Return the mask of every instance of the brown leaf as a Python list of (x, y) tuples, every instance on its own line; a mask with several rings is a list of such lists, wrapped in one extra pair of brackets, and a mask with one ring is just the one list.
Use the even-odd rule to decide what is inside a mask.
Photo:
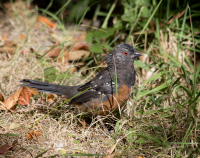
[(84, 31), (80, 30), (82, 31), (78, 31), (73, 34), (75, 35), (72, 35), (74, 40), (74, 41), (78, 42), (82, 41), (86, 41), (85, 40), (87, 33), (88, 32)]
[(29, 88), (29, 92), (30, 91), (32, 95), (36, 95), (40, 93), (36, 90), (38, 89), (33, 88)]
[(23, 88), (22, 86), (22, 91), (21, 91), (18, 103), (22, 105), (28, 105), (29, 104), (32, 93), (30, 90), (31, 89), (25, 86)]
[(1, 146), (0, 149), (0, 155), (3, 155), (9, 150), (10, 146), (6, 144), (5, 144)]
[(0, 93), (0, 101), (4, 102), (4, 100), (5, 100), (3, 95)]
[(7, 145), (9, 144), (4, 144), (4, 145), (0, 147), (0, 155), (4, 155), (5, 154), (9, 151), (13, 149), (18, 143), (18, 142), (16, 139), (12, 144), (12, 146)]
[(173, 17), (169, 20), (168, 24), (171, 24), (175, 18), (175, 16), (177, 20), (178, 19), (185, 13), (185, 10), (181, 11), (183, 12), (177, 14), (177, 16), (173, 15)]
[(85, 42), (80, 42), (74, 46), (71, 51), (82, 50), (89, 50), (89, 44)]
[(54, 94), (48, 94), (47, 99), (48, 97), (48, 102), (54, 103), (53, 102), (57, 101), (57, 100)]
[(38, 15), (40, 16), (37, 17), (37, 21), (42, 23), (52, 29), (56, 28), (56, 24), (46, 17)]
[(69, 60), (72, 61), (78, 61), (79, 60), (88, 58), (90, 54), (90, 51), (84, 50), (77, 50), (75, 51), (70, 51), (69, 54)]
[(38, 137), (43, 134), (39, 131), (35, 131), (31, 130), (30, 132), (29, 130), (28, 137), (27, 135), (28, 139), (31, 139), (35, 137)]
[(22, 90), (22, 86), (19, 90), (14, 93), (8, 98), (7, 98), (5, 102), (4, 100), (4, 104), (3, 102), (5, 108), (9, 109), (10, 110), (12, 109), (10, 108), (15, 109), (16, 108), (16, 104), (19, 98), (20, 94)]
[(185, 12), (185, 10), (184, 10), (180, 13), (178, 13), (176, 18), (179, 19), (181, 16), (182, 18), (182, 16)]
[(44, 53), (47, 53), (47, 56), (55, 58), (55, 57), (59, 56), (62, 51), (63, 50), (59, 47), (57, 46), (59, 45), (55, 45), (53, 46), (46, 52)]
[(58, 59), (59, 64), (60, 63), (62, 63), (66, 64), (69, 60), (69, 52), (67, 51), (66, 50), (64, 56), (60, 56)]
[(88, 58), (88, 57), (90, 54), (89, 48), (88, 48), (89, 46), (90, 45), (85, 42), (80, 42), (74, 46), (69, 53), (69, 60), (71, 61), (75, 61)]
[[(17, 49), (13, 47), (9, 47), (3, 46), (5, 47), (0, 47), (0, 52), (1, 52), (5, 53), (3, 52), (8, 53), (14, 54), (14, 51)], [(6, 57), (9, 58), (7, 54), (6, 53)]]
[[(52, 57), (53, 58), (58, 57), (58, 62), (61, 63), (67, 63), (67, 62), (69, 58), (69, 54), (68, 49), (61, 49), (58, 44), (57, 44), (53, 46), (46, 52), (48, 57)], [(62, 53), (62, 57), (61, 55)]]

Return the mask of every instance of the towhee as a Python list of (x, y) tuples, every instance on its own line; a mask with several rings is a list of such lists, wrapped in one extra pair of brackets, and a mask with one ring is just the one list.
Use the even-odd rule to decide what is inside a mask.
[(47, 83), (34, 80), (26, 79), (21, 80), (21, 82), (26, 83), (20, 86), (27, 86), (32, 88), (36, 88), (39, 92), (43, 92), (52, 93), (64, 96), (68, 99), (72, 98), (69, 104), (75, 105), (79, 107), (83, 112), (86, 112), (92, 115), (96, 115), (105, 116), (112, 112), (116, 111), (120, 107), (126, 102), (132, 92), (135, 81), (134, 59), (142, 55), (134, 49), (132, 45), (125, 43), (118, 45), (110, 52), (105, 56), (103, 60), (107, 63), (107, 67), (100, 72), (91, 80), (83, 85), (73, 86), (66, 86)]

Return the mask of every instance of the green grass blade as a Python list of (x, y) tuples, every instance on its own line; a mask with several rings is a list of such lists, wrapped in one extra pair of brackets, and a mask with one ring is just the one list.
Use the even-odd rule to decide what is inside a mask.
[(136, 44), (138, 40), (141, 34), (142, 34), (149, 24), (151, 20), (156, 12), (162, 1), (163, 0), (160, 0), (160, 1), (151, 15), (147, 21), (141, 32), (138, 37), (136, 41)]
[(168, 80), (167, 82), (149, 91), (142, 92), (137, 96), (137, 100), (138, 99), (146, 95), (151, 94), (157, 92), (166, 88), (168, 88), (168, 84), (172, 83), (172, 80)]
[(115, 1), (112, 5), (103, 23), (101, 28), (107, 28), (108, 21), (111, 15), (111, 14), (113, 11), (116, 5), (117, 1), (118, 0), (115, 0)]

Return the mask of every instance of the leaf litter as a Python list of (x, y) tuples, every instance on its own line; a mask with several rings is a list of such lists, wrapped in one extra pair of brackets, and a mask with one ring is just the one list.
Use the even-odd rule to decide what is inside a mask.
[[(86, 36), (86, 31), (73, 31), (65, 30), (64, 33), (56, 27), (52, 21), (47, 18), (34, 16), (30, 17), (25, 16), (30, 10), (21, 11), (21, 9), (14, 11), (19, 12), (20, 16), (16, 18), (13, 13), (7, 14), (0, 12), (1, 25), (0, 26), (0, 36), (3, 42), (1, 42), (0, 69), (3, 70), (0, 76), (1, 86), (1, 92), (0, 125), (0, 144), (3, 144), (0, 149), (1, 154), (9, 154), (10, 149), (15, 156), (16, 157), (22, 157), (37, 156), (40, 152), (41, 149), (49, 149), (43, 156), (51, 154), (67, 154), (98, 153), (106, 154), (108, 149), (114, 145), (114, 142), (110, 141), (109, 143), (104, 141), (104, 131), (98, 125), (90, 127), (81, 120), (79, 121), (77, 110), (66, 104), (58, 109), (55, 108), (60, 104), (62, 104), (62, 100), (50, 95), (47, 97), (47, 101), (42, 100), (40, 98), (31, 99), (31, 95), (39, 95), (35, 90), (24, 87), (19, 87), (20, 83), (19, 81), (24, 78), (44, 78), (44, 71), (43, 67), (47, 68), (52, 66), (59, 67), (66, 67), (66, 64), (71, 65), (70, 60), (79, 60), (87, 58), (90, 53), (88, 48), (89, 46), (84, 40)], [(81, 73), (77, 72), (78, 77), (73, 77), (67, 81), (69, 85), (74, 85), (80, 83), (81, 79)], [(53, 57), (49, 56), (44, 58), (43, 56), (56, 45), (58, 46), (57, 54)], [(18, 149), (12, 148), (16, 145), (11, 145), (16, 139), (22, 147), (16, 148)], [(84, 67), (84, 64), (77, 62), (77, 65)], [(65, 42), (64, 47), (61, 46), (63, 41)], [(7, 133), (12, 133), (9, 135), (2, 135)], [(96, 125), (94, 119), (92, 124)], [(62, 39), (57, 39), (57, 37), (62, 37)], [(61, 54), (58, 54), (59, 50), (61, 50)], [(55, 68), (59, 71), (63, 69)], [(64, 62), (61, 60), (64, 56)], [(53, 60), (57, 58), (56, 62)], [(73, 72), (77, 70), (74, 68)], [(42, 60), (38, 60), (40, 57)], [(6, 96), (6, 100), (3, 96)]]

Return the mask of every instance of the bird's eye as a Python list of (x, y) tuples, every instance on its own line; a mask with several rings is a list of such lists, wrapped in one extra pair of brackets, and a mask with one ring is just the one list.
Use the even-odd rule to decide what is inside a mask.
[(124, 52), (125, 55), (128, 55), (128, 52)]

